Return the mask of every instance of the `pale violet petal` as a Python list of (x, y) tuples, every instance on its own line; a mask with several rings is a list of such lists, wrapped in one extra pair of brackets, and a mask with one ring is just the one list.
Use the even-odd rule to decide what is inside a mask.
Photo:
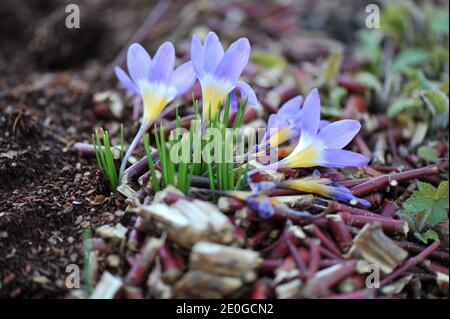
[(242, 81), (237, 81), (235, 84), (238, 89), (240, 90), (241, 94), (241, 96), (245, 99), (247, 99), (248, 104), (251, 105), (257, 105), (258, 103), (256, 95), (253, 89), (246, 83)]
[(171, 86), (175, 88), (177, 92), (176, 95), (178, 96), (184, 93), (192, 87), (196, 80), (196, 75), (192, 66), (192, 62), (186, 62), (178, 67), (173, 73), (171, 82)]
[(152, 62), (150, 57), (146, 50), (138, 43), (133, 43), (129, 48), (127, 54), (127, 68), (132, 80), (136, 83), (140, 80), (147, 79), (150, 68), (151, 62)]
[(224, 55), (224, 50), (217, 36), (214, 32), (209, 32), (205, 40), (204, 45), (204, 55), (203, 68), (204, 72), (213, 73)]
[(170, 42), (164, 42), (159, 48), (155, 54), (152, 62), (150, 71), (149, 78), (151, 82), (169, 83), (174, 67), (175, 63), (175, 50), (173, 44)]
[(318, 138), (320, 138), (327, 148), (335, 149), (339, 149), (345, 147), (354, 137), (359, 131), (361, 127), (360, 123), (357, 120), (346, 119), (334, 122), (324, 127), (318, 134)]
[(134, 94), (139, 94), (139, 89), (136, 84), (133, 83), (129, 77), (121, 68), (116, 66), (115, 69), (115, 74), (122, 86), (123, 86), (128, 90)]
[(250, 44), (247, 38), (241, 38), (232, 44), (225, 53), (223, 57), (217, 67), (215, 71), (216, 76), (226, 80), (234, 83), (238, 79), (248, 62), (250, 53)]

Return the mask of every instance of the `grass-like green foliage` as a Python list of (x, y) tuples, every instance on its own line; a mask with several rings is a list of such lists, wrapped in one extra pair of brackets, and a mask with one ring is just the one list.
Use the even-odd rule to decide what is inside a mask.
[[(98, 130), (96, 130), (92, 137), (95, 152), (98, 165), (103, 176), (107, 178), (110, 184), (111, 189), (114, 190), (118, 187), (119, 182), (118, 173), (116, 165), (114, 158), (111, 144), (109, 135), (107, 131), (101, 128)], [(124, 142), (123, 125), (121, 125), (120, 140), (120, 160), (122, 160), (124, 153)]]
[[(243, 165), (237, 169), (239, 174), (237, 180), (235, 177), (235, 163), (227, 161), (230, 155), (234, 158), (233, 153), (236, 146), (236, 136), (231, 134), (227, 129), (230, 118), (230, 100), (228, 97), (223, 107), (223, 115), (220, 119), (220, 111), (212, 120), (211, 117), (207, 125), (210, 128), (214, 128), (220, 130), (221, 134), (220, 149), (221, 160), (217, 162), (207, 163), (207, 172), (211, 190), (226, 190), (241, 189), (245, 186), (246, 180), (245, 176), (249, 165)], [(244, 100), (240, 105), (236, 114), (235, 120), (233, 125), (233, 129), (241, 128), (247, 104)], [(208, 143), (213, 143), (211, 139)]]
[[(156, 127), (153, 131), (154, 140), (156, 145), (159, 162), (161, 169), (161, 177), (159, 181), (152, 155), (149, 134), (144, 134), (143, 141), (147, 157), (151, 179), (151, 188), (156, 192), (169, 185), (173, 185), (184, 193), (188, 194), (192, 180), (192, 176), (202, 176), (208, 178), (211, 190), (222, 190), (243, 189), (246, 184), (246, 174), (248, 170), (248, 164), (237, 166), (234, 160), (234, 153), (236, 145), (236, 136), (227, 130), (230, 119), (230, 102), (228, 98), (222, 113), (220, 112), (201, 127), (196, 127), (201, 117), (197, 101), (193, 101), (195, 116), (196, 121), (191, 122), (189, 131), (182, 131), (180, 118), (176, 109), (176, 127), (167, 140), (163, 125)], [(202, 152), (209, 143), (219, 143), (221, 159), (215, 154), (209, 154), (219, 161), (207, 162), (202, 157)], [(242, 101), (235, 116), (233, 128), (241, 128), (247, 103)], [(206, 128), (213, 128), (221, 131), (221, 141), (211, 139), (205, 140), (202, 136)], [(172, 156), (178, 156), (177, 151), (189, 149), (189, 158), (178, 162), (174, 161)], [(227, 161), (227, 156), (233, 160)]]
[[(169, 185), (174, 186), (187, 195), (191, 184), (193, 168), (190, 158), (188, 162), (182, 161), (175, 163), (171, 155), (174, 150), (175, 145), (182, 145), (181, 148), (187, 144), (187, 146), (191, 152), (193, 143), (192, 138), (192, 132), (181, 134), (181, 123), (177, 108), (176, 113), (177, 125), (175, 134), (171, 133), (168, 142), (166, 138), (163, 125), (161, 125), (154, 130), (154, 137), (157, 148), (157, 152), (161, 169), (161, 184), (165, 187)], [(150, 147), (149, 136), (148, 134), (144, 134), (143, 138), (144, 146), (148, 161), (149, 169), (151, 176), (151, 184), (152, 188), (155, 192), (160, 190), (160, 182), (158, 179)]]

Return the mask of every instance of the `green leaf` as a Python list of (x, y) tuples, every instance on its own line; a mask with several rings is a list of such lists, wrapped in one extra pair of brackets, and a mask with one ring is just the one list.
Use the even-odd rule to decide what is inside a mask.
[(388, 108), (387, 113), (388, 117), (392, 119), (393, 118), (394, 118), (401, 113), (408, 110), (412, 110), (415, 111), (420, 110), (423, 104), (419, 99), (409, 98), (400, 98), (392, 103)]
[(409, 67), (414, 66), (418, 66), (423, 64), (427, 61), (429, 57), (427, 52), (423, 50), (419, 49), (406, 49), (398, 54), (395, 58), (392, 64), (389, 69), (390, 72), (395, 73), (401, 73)]
[(439, 152), (432, 148), (424, 146), (420, 146), (418, 150), (418, 156), (421, 157), (421, 158), (431, 162), (435, 162), (438, 160), (439, 156)]
[(448, 181), (442, 181), (437, 189), (432, 185), (424, 182), (419, 182), (418, 185), (419, 190), (413, 193), (411, 197), (404, 203), (403, 208), (408, 212), (417, 216), (419, 213), (428, 212), (428, 214), (424, 214), (427, 224), (432, 227), (436, 225), (441, 221), (448, 218), (449, 200), (448, 185)]
[(329, 96), (330, 103), (333, 107), (338, 108), (340, 108), (342, 104), (343, 99), (348, 95), (348, 93), (347, 89), (340, 87), (335, 87), (330, 91)]
[(424, 243), (427, 244), (429, 240), (431, 240), (435, 241), (439, 239), (439, 237), (437, 233), (435, 231), (431, 230), (427, 230), (427, 231), (423, 233), (415, 232), (414, 234), (416, 238), (417, 238)]
[(442, 11), (434, 12), (431, 22), (431, 31), (434, 32), (439, 35), (444, 35), (448, 36), (449, 34), (449, 14), (448, 10), (440, 10)]
[(287, 66), (287, 62), (283, 57), (267, 53), (265, 52), (255, 51), (251, 53), (251, 58), (254, 63), (259, 64), (265, 67), (270, 68), (278, 67), (283, 67)]
[(433, 115), (432, 120), (432, 126), (435, 128), (444, 128), (448, 125), (449, 107), (449, 99), (445, 93), (437, 89), (432, 89), (434, 90), (429, 90), (423, 93), (423, 98), (424, 96), (425, 103), (430, 110)]
[(382, 91), (382, 87), (380, 82), (377, 77), (373, 74), (369, 72), (361, 72), (356, 75), (356, 80), (367, 87), (375, 90), (376, 91)]

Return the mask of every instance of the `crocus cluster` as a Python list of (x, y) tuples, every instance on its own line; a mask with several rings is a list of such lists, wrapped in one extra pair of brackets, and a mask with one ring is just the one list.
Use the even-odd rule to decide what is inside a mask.
[(358, 167), (366, 165), (368, 161), (366, 157), (360, 154), (342, 149), (354, 138), (361, 128), (359, 121), (349, 119), (337, 121), (326, 125), (319, 131), (321, 125), (320, 116), (320, 101), (319, 94), (317, 89), (313, 89), (305, 100), (301, 114), (299, 127), (300, 135), (297, 145), (289, 155), (277, 162), (260, 167), (251, 173), (261, 170), (266, 170), (278, 168), (305, 168), (318, 166), (343, 168), (344, 167)]
[(145, 49), (137, 43), (131, 45), (128, 50), (127, 59), (127, 65), (129, 76), (119, 67), (114, 68), (116, 75), (122, 85), (133, 94), (140, 96), (143, 102), (143, 116), (139, 130), (126, 152), (120, 167), (119, 175), (121, 179), (129, 157), (141, 139), (143, 134), (155, 120), (167, 104), (190, 89), (198, 78), (202, 87), (203, 115), (205, 121), (209, 116), (214, 117), (217, 113), (226, 96), (235, 88), (239, 89), (242, 97), (246, 99), (249, 104), (257, 105), (256, 95), (249, 85), (239, 80), (240, 75), (248, 62), (250, 51), (250, 45), (248, 39), (242, 38), (233, 43), (225, 52), (215, 32), (210, 32), (206, 38), (204, 46), (194, 34), (192, 41), (191, 61), (184, 63), (174, 70), (175, 60), (175, 51), (172, 43), (166, 42), (160, 46), (152, 59)]
[[(287, 102), (276, 115), (269, 117), (269, 130), (264, 140), (269, 144), (278, 145), (289, 140), (292, 146), (286, 157), (274, 163), (264, 164), (253, 163), (256, 168), (248, 173), (248, 183), (252, 184), (251, 177), (255, 172), (268, 171), (280, 168), (307, 168), (319, 166), (328, 167), (359, 167), (367, 164), (368, 159), (362, 155), (343, 149), (354, 137), (359, 131), (361, 126), (358, 121), (349, 119), (337, 121), (333, 123), (320, 120), (320, 99), (318, 90), (314, 88), (306, 98), (300, 112), (297, 105), (301, 102), (301, 98), (297, 97)], [(320, 177), (317, 172), (310, 176), (298, 179), (291, 179), (278, 183), (278, 186), (308, 193), (313, 193), (345, 202), (358, 203), (366, 207), (371, 206), (366, 200), (354, 197), (348, 189), (329, 179)]]

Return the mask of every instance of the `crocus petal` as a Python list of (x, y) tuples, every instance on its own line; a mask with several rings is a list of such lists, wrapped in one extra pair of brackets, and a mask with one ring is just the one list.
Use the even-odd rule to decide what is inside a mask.
[(371, 204), (367, 200), (356, 197), (352, 194), (350, 190), (343, 186), (336, 183), (332, 183), (334, 184), (329, 188), (331, 189), (330, 194), (331, 197), (340, 201), (348, 202), (349, 203), (353, 200), (355, 200), (363, 206), (367, 208), (371, 208)]
[(116, 76), (121, 84), (123, 86), (128, 90), (134, 94), (139, 94), (139, 90), (137, 86), (133, 83), (129, 77), (121, 68), (116, 66), (115, 68), (115, 72)]
[(169, 81), (174, 68), (175, 60), (175, 50), (172, 43), (168, 42), (164, 42), (159, 48), (155, 54), (151, 66), (149, 77), (151, 82), (165, 82)]
[(224, 50), (217, 36), (214, 32), (209, 32), (205, 40), (204, 47), (204, 57), (205, 57), (204, 61), (203, 70), (208, 73), (214, 73), (217, 66), (224, 55)]
[(281, 106), (277, 113), (279, 116), (285, 119), (295, 121), (295, 120), (300, 118), (301, 115), (301, 111), (300, 106), (303, 100), (303, 96), (297, 96), (295, 97), (290, 99)]
[(191, 44), (191, 61), (194, 69), (196, 73), (199, 78), (203, 76), (204, 72), (203, 67), (203, 54), (204, 52), (203, 47), (199, 39), (196, 35), (193, 35), (192, 41)]
[(243, 98), (247, 99), (248, 104), (253, 105), (258, 105), (258, 103), (256, 95), (253, 89), (246, 83), (242, 81), (237, 81), (235, 84), (236, 86), (240, 91)]
[(233, 114), (234, 113), (238, 112), (239, 108), (239, 104), (238, 101), (237, 96), (234, 91), (231, 91), (230, 94), (230, 110)]
[(340, 149), (346, 146), (354, 137), (359, 131), (361, 127), (360, 123), (355, 120), (346, 119), (348, 120), (341, 120), (330, 124), (326, 126), (319, 132), (318, 136), (322, 141), (327, 148), (334, 149)]
[(222, 78), (231, 82), (235, 82), (239, 77), (246, 65), (247, 65), (250, 53), (250, 44), (247, 38), (241, 38), (232, 44), (225, 53), (222, 59), (218, 65), (215, 72), (215, 76)]
[(133, 43), (129, 48), (127, 54), (127, 67), (132, 80), (136, 83), (140, 80), (147, 79), (149, 72), (151, 63), (151, 59), (149, 55), (145, 49), (138, 43)]
[(252, 195), (254, 196), (250, 196), (247, 200), (247, 205), (251, 208), (256, 210), (259, 214), (261, 218), (265, 219), (269, 218), (274, 215), (275, 211), (275, 210), (269, 198), (264, 196), (264, 197), (260, 196)]
[(302, 134), (303, 136), (303, 132), (307, 132), (309, 136), (315, 136), (318, 131), (320, 119), (320, 99), (319, 94), (317, 88), (314, 88), (308, 95), (305, 100), (303, 107), (302, 117), (301, 122)]
[(173, 73), (172, 77), (171, 86), (175, 87), (177, 96), (183, 94), (192, 87), (196, 80), (196, 76), (191, 62), (186, 62), (178, 67)]
[(320, 156), (316, 160), (316, 165), (320, 166), (333, 167), (339, 168), (340, 167), (360, 167), (365, 165), (368, 163), (368, 159), (364, 156), (360, 154), (353, 152), (345, 150), (337, 149), (325, 149), (320, 152)]

